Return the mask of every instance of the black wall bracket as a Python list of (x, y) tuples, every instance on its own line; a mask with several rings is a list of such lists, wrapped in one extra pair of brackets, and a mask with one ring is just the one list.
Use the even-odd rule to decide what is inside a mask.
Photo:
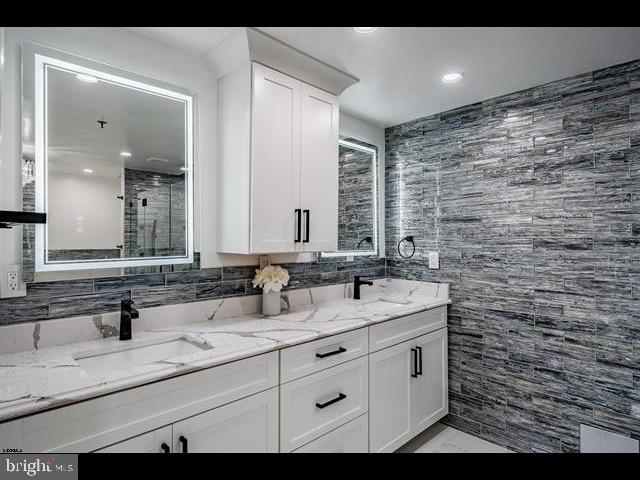
[(42, 224), (46, 223), (47, 213), (14, 211), (8, 211), (0, 210), (0, 228), (11, 228), (16, 225), (23, 224)]

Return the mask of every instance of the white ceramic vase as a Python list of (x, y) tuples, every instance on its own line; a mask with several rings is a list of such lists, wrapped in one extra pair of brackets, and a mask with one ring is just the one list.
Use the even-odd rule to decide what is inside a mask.
[(280, 292), (272, 291), (267, 292), (263, 292), (262, 299), (262, 307), (263, 314), (268, 316), (272, 315), (276, 315), (280, 314), (281, 309), (281, 305)]

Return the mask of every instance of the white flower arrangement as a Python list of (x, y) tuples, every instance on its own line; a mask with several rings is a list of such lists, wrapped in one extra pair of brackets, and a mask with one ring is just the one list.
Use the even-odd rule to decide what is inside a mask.
[(276, 265), (268, 265), (261, 269), (257, 269), (256, 274), (253, 280), (253, 287), (262, 287), (264, 294), (270, 291), (277, 292), (281, 291), (282, 287), (287, 285), (290, 277), (286, 269)]

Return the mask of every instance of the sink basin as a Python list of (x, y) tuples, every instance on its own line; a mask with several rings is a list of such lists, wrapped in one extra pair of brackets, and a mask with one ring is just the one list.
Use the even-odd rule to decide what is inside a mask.
[(108, 373), (136, 366), (159, 363), (211, 349), (211, 346), (195, 338), (184, 335), (176, 337), (168, 337), (131, 343), (125, 342), (107, 347), (74, 353), (73, 357), (83, 370), (91, 374)]

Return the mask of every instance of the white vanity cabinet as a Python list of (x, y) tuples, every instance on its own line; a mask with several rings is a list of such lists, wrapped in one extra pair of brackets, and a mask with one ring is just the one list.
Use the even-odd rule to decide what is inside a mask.
[(338, 176), (338, 125), (339, 109), (337, 97), (313, 86), (257, 63), (249, 63), (219, 79), (219, 119), (218, 222), (218, 251), (243, 254), (330, 251), (337, 249)]
[(0, 423), (0, 447), (35, 452), (87, 452), (113, 453), (126, 452), (168, 453), (217, 452), (389, 452), (395, 450), (448, 413), (447, 337), (446, 306), (442, 306), (285, 348), (98, 397), (47, 411)]
[(447, 328), (441, 328), (435, 331), (370, 354), (370, 452), (392, 452), (448, 413)]

